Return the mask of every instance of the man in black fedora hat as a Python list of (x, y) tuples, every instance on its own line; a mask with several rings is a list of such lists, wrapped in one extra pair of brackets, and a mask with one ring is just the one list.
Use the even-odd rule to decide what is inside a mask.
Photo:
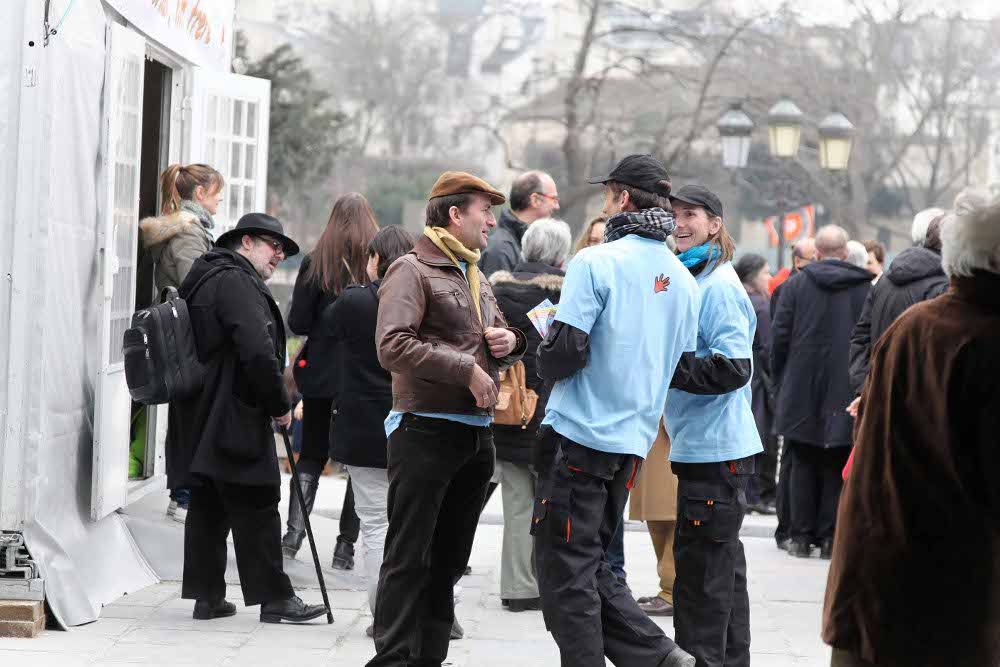
[(280, 479), (271, 422), (286, 427), (290, 422), (290, 402), (282, 377), (285, 361), (285, 333), (279, 309), (265, 283), (283, 259), (299, 252), (298, 245), (284, 234), (280, 221), (259, 212), (242, 216), (235, 228), (219, 237), (216, 248), (195, 261), (178, 293), (187, 301), (199, 357), (205, 365), (205, 383), (200, 396), (170, 408), (182, 411), (187, 432), (178, 441), (185, 444), (171, 453), (189, 476), (192, 494), (185, 526), (184, 564), (182, 598), (195, 600), (193, 618), (206, 620), (235, 614), (235, 606), (225, 600), (228, 533), (232, 532), (245, 605), (261, 605), (261, 622), (304, 621), (324, 615), (325, 607), (305, 604), (297, 597), (283, 568), (279, 511)]

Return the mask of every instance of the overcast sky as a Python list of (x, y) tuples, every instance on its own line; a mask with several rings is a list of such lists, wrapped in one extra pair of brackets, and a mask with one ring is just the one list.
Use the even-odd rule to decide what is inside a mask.
[[(848, 22), (857, 14), (848, 0), (789, 0), (788, 4), (793, 7), (807, 19), (811, 19), (817, 23), (841, 23)], [(914, 8), (923, 11), (932, 10), (943, 13), (961, 12), (970, 18), (986, 19), (1000, 15), (1000, 4), (995, 0), (913, 0)], [(732, 4), (747, 12), (758, 10), (773, 10), (786, 3), (782, 0), (731, 0)], [(900, 0), (865, 0), (866, 5), (877, 6), (881, 5), (898, 6)], [(918, 13), (911, 10), (910, 14)]]

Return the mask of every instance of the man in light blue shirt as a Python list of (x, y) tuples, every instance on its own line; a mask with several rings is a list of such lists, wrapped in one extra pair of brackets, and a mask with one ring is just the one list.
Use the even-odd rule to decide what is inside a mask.
[(606, 655), (615, 664), (633, 667), (694, 667), (695, 659), (680, 648), (638, 607), (627, 587), (612, 572), (605, 552), (623, 517), (624, 504), (642, 461), (655, 439), (670, 380), (683, 352), (695, 350), (699, 304), (698, 288), (692, 276), (665, 245), (674, 223), (669, 204), (670, 182), (664, 166), (650, 155), (628, 155), (609, 175), (592, 182), (605, 184), (606, 243), (581, 251), (569, 264), (555, 321), (536, 357), (541, 378), (557, 381), (548, 402), (539, 444), (548, 462), (541, 471), (533, 523), (540, 590), (546, 624), (560, 648), (562, 667), (604, 667)]

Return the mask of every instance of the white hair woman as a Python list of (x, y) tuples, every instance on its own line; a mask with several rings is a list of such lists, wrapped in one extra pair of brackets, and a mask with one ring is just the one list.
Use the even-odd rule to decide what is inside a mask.
[(522, 360), (525, 367), (526, 387), (539, 395), (534, 414), (526, 424), (495, 425), (496, 468), (492, 482), (503, 486), (504, 530), (501, 563), (501, 597), (504, 606), (511, 612), (540, 609), (541, 605), (532, 553), (533, 543), (529, 531), (535, 494), (535, 479), (530, 468), (539, 461), (538, 428), (544, 415), (550, 389), (537, 375), (535, 355), (542, 338), (526, 314), (546, 299), (554, 304), (558, 304), (564, 275), (564, 267), (571, 248), (571, 233), (567, 223), (546, 217), (531, 224), (522, 239), (522, 260), (512, 272), (502, 271), (494, 273), (491, 278), (498, 305), (507, 318), (509, 325), (524, 332), (528, 340), (527, 350)]
[(864, 245), (858, 241), (852, 240), (847, 242), (847, 261), (852, 264), (861, 268), (866, 268), (868, 263), (868, 252)]

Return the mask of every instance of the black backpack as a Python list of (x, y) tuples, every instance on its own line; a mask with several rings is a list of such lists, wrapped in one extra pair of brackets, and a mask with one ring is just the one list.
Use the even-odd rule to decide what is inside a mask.
[[(131, 321), (131, 328), (125, 331), (123, 338), (124, 366), (127, 385), (133, 401), (145, 405), (155, 405), (196, 397), (204, 384), (204, 367), (199, 359), (186, 301), (180, 297), (176, 289), (171, 287), (164, 290), (162, 303), (135, 312)], [(196, 282), (188, 295), (189, 300), (208, 278), (232, 267), (222, 266), (212, 268)]]

